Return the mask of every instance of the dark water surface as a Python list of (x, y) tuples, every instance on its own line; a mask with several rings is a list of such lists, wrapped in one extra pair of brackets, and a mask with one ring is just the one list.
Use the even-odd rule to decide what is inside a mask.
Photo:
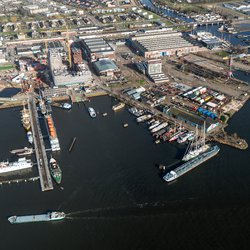
[[(250, 200), (250, 151), (240, 151), (222, 145), (219, 155), (171, 184), (168, 184), (160, 179), (158, 170), (155, 164), (164, 163), (168, 166), (178, 160), (185, 149), (167, 143), (155, 145), (145, 126), (136, 124), (133, 117), (125, 110), (115, 113), (110, 109), (114, 101), (109, 97), (98, 97), (85, 104), (93, 106), (100, 113), (96, 119), (90, 118), (84, 105), (76, 106), (69, 112), (59, 109), (54, 109), (53, 114), (62, 149), (60, 153), (54, 155), (63, 170), (63, 190), (56, 186), (54, 191), (42, 193), (38, 182), (7, 185), (0, 186), (0, 230), (2, 238), (0, 250), (59, 249), (159, 249), (248, 249), (249, 244)], [(25, 134), (20, 124), (19, 110), (1, 110), (1, 161), (11, 156), (8, 150), (26, 145)], [(42, 213), (50, 209), (66, 211), (68, 219), (58, 222), (12, 225), (8, 223), (7, 217), (14, 214), (20, 215)], [(249, 129), (250, 125), (250, 101), (232, 120), (229, 129), (250, 141)], [(69, 153), (68, 148), (75, 135), (77, 139), (73, 152)], [(122, 124), (128, 122), (129, 127), (125, 129)], [(107, 118), (100, 115), (104, 112), (108, 112)], [(35, 167), (33, 175), (37, 175)]]

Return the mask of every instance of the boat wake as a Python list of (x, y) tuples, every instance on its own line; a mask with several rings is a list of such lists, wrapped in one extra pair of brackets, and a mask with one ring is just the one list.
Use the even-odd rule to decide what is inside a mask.
[(106, 219), (115, 219), (127, 217), (141, 217), (151, 215), (155, 215), (172, 213), (180, 203), (187, 201), (197, 200), (199, 197), (190, 197), (185, 199), (165, 202), (159, 202), (161, 201), (153, 202), (138, 203), (130, 206), (113, 207), (99, 208), (89, 209), (72, 212), (66, 214), (66, 218), (70, 220), (75, 220)]

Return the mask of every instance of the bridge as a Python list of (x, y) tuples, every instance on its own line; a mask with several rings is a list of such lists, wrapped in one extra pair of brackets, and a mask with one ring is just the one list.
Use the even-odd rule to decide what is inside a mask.
[(53, 189), (53, 185), (48, 165), (48, 161), (47, 157), (44, 143), (42, 134), (39, 123), (36, 105), (35, 100), (33, 97), (29, 97), (28, 102), (28, 106), (30, 114), (31, 126), (34, 141), (35, 153), (37, 161), (38, 170), (40, 178), (40, 183), (42, 191), (46, 191), (51, 190)]

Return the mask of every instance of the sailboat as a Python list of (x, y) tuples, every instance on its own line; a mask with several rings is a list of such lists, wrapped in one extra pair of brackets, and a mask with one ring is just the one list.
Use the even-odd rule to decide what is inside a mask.
[(193, 141), (190, 142), (184, 155), (182, 159), (184, 161), (188, 161), (196, 157), (200, 154), (203, 153), (209, 149), (211, 145), (210, 144), (206, 144), (205, 137), (206, 134), (205, 129), (206, 129), (205, 122), (203, 128), (204, 126), (203, 137), (202, 135), (199, 139), (198, 127), (196, 126), (195, 136)]

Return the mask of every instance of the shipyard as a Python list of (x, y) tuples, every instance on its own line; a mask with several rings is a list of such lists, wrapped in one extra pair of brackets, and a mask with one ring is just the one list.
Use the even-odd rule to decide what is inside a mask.
[[(142, 217), (149, 222), (149, 218), (163, 218), (165, 224), (169, 218), (174, 228), (179, 218), (173, 219), (173, 213), (184, 218), (186, 214), (220, 211), (235, 204), (233, 200), (248, 188), (249, 135), (248, 131), (250, 83), (250, 10), (249, 1), (234, 2), (179, 0), (145, 0), (105, 1), (60, 0), (46, 1), (28, 0), (18, 1), (0, 0), (0, 110), (3, 122), (0, 167), (0, 190), (3, 194), (16, 196), (15, 203), (6, 200), (0, 221), (6, 223), (6, 229), (21, 226), (16, 225), (31, 222), (35, 225), (46, 221), (43, 226), (64, 228), (71, 223), (73, 230), (85, 231), (85, 227), (93, 226), (93, 232), (86, 233), (86, 248), (111, 249), (111, 245), (98, 237), (95, 222), (99, 222), (105, 236), (109, 240), (108, 231), (102, 220), (115, 223), (119, 220), (122, 227), (116, 231), (112, 224), (109, 231), (120, 239), (122, 234), (131, 230), (131, 226), (125, 225), (125, 221), (135, 221), (135, 235), (129, 234), (130, 242), (135, 241), (139, 248), (162, 248), (167, 242), (159, 238), (162, 232), (169, 234), (177, 241), (179, 237), (173, 235), (170, 229), (159, 232), (163, 225), (157, 224), (156, 246), (143, 244), (139, 231), (151, 239), (147, 226), (139, 226), (138, 222)], [(82, 244), (82, 239), (76, 234), (76, 249)], [(118, 241), (114, 240), (114, 246), (119, 249)], [(169, 249), (177, 249), (172, 242)], [(130, 248), (127, 242), (123, 244), (126, 249)], [(95, 237), (101, 241), (93, 243)]]
[[(129, 111), (136, 116), (137, 123), (148, 123), (155, 143), (176, 141), (181, 144), (199, 137), (200, 131), (205, 130), (206, 136), (203, 140), (217, 142), (241, 149), (246, 149), (248, 145), (245, 139), (224, 132), (231, 117), (242, 107), (249, 97), (249, 84), (234, 76), (234, 63), (240, 68), (245, 69), (244, 64), (235, 57), (233, 50), (244, 50), (243, 46), (235, 49), (230, 42), (215, 36), (208, 32), (194, 30), (188, 35), (175, 30), (171, 24), (169, 28), (152, 27), (125, 33), (117, 33), (118, 37), (113, 38), (112, 32), (116, 25), (109, 31), (96, 27), (82, 28), (80, 32), (74, 32), (67, 27), (71, 20), (66, 15), (64, 20), (57, 21), (62, 27), (60, 38), (53, 34), (53, 23), (47, 28), (50, 33), (50, 37), (40, 40), (39, 35), (31, 39), (24, 35), (17, 39), (3, 41), (1, 46), (8, 45), (2, 51), (5, 62), (14, 63), (11, 69), (3, 72), (1, 76), (2, 92), (17, 89), (17, 93), (8, 97), (1, 97), (1, 108), (10, 108), (22, 105), (22, 123), (27, 133), (28, 142), (34, 145), (34, 149), (28, 150), (24, 148), (20, 156), (35, 153), (42, 191), (53, 190), (52, 179), (61, 184), (61, 179), (56, 178), (52, 166), (57, 166), (57, 172), (62, 175), (61, 169), (54, 158), (48, 158), (48, 151), (54, 152), (61, 150), (53, 118), (52, 108), (56, 107), (67, 110), (71, 110), (75, 103), (88, 102), (95, 96), (104, 95), (109, 95), (121, 101), (112, 106), (113, 111), (119, 111), (126, 106), (130, 106)], [(105, 23), (108, 17), (114, 24), (116, 17), (100, 16), (98, 10), (91, 12), (82, 19), (86, 23)], [(203, 16), (192, 16), (193, 20), (201, 25), (205, 23), (210, 24), (217, 20), (224, 22), (223, 17), (210, 14)], [(50, 7), (38, 10), (35, 6), (24, 6), (21, 11), (30, 17), (35, 14), (43, 15), (43, 11), (49, 11)], [(142, 11), (137, 7), (131, 7), (131, 18), (138, 16), (138, 20), (144, 18), (151, 20), (150, 14)], [(45, 147), (44, 134), (40, 127), (45, 125), (50, 147)], [(98, 113), (90, 106), (88, 111), (91, 118), (96, 118)], [(155, 9), (149, 10), (157, 14), (159, 9), (164, 10), (164, 6), (156, 5)], [(218, 59), (220, 53), (227, 55), (225, 59)], [(124, 8), (113, 10), (118, 13), (124, 13)], [(75, 25), (79, 27), (81, 20), (77, 17)], [(119, 14), (120, 19), (130, 18)], [(66, 6), (59, 11), (66, 13)], [(74, 142), (68, 151), (73, 150)], [(37, 102), (39, 111), (35, 111)], [(179, 22), (176, 18), (172, 23)], [(73, 7), (72, 13), (77, 13)], [(124, 122), (124, 128), (129, 125)], [(47, 25), (40, 23), (40, 27)], [(52, 7), (59, 6), (55, 3)]]

